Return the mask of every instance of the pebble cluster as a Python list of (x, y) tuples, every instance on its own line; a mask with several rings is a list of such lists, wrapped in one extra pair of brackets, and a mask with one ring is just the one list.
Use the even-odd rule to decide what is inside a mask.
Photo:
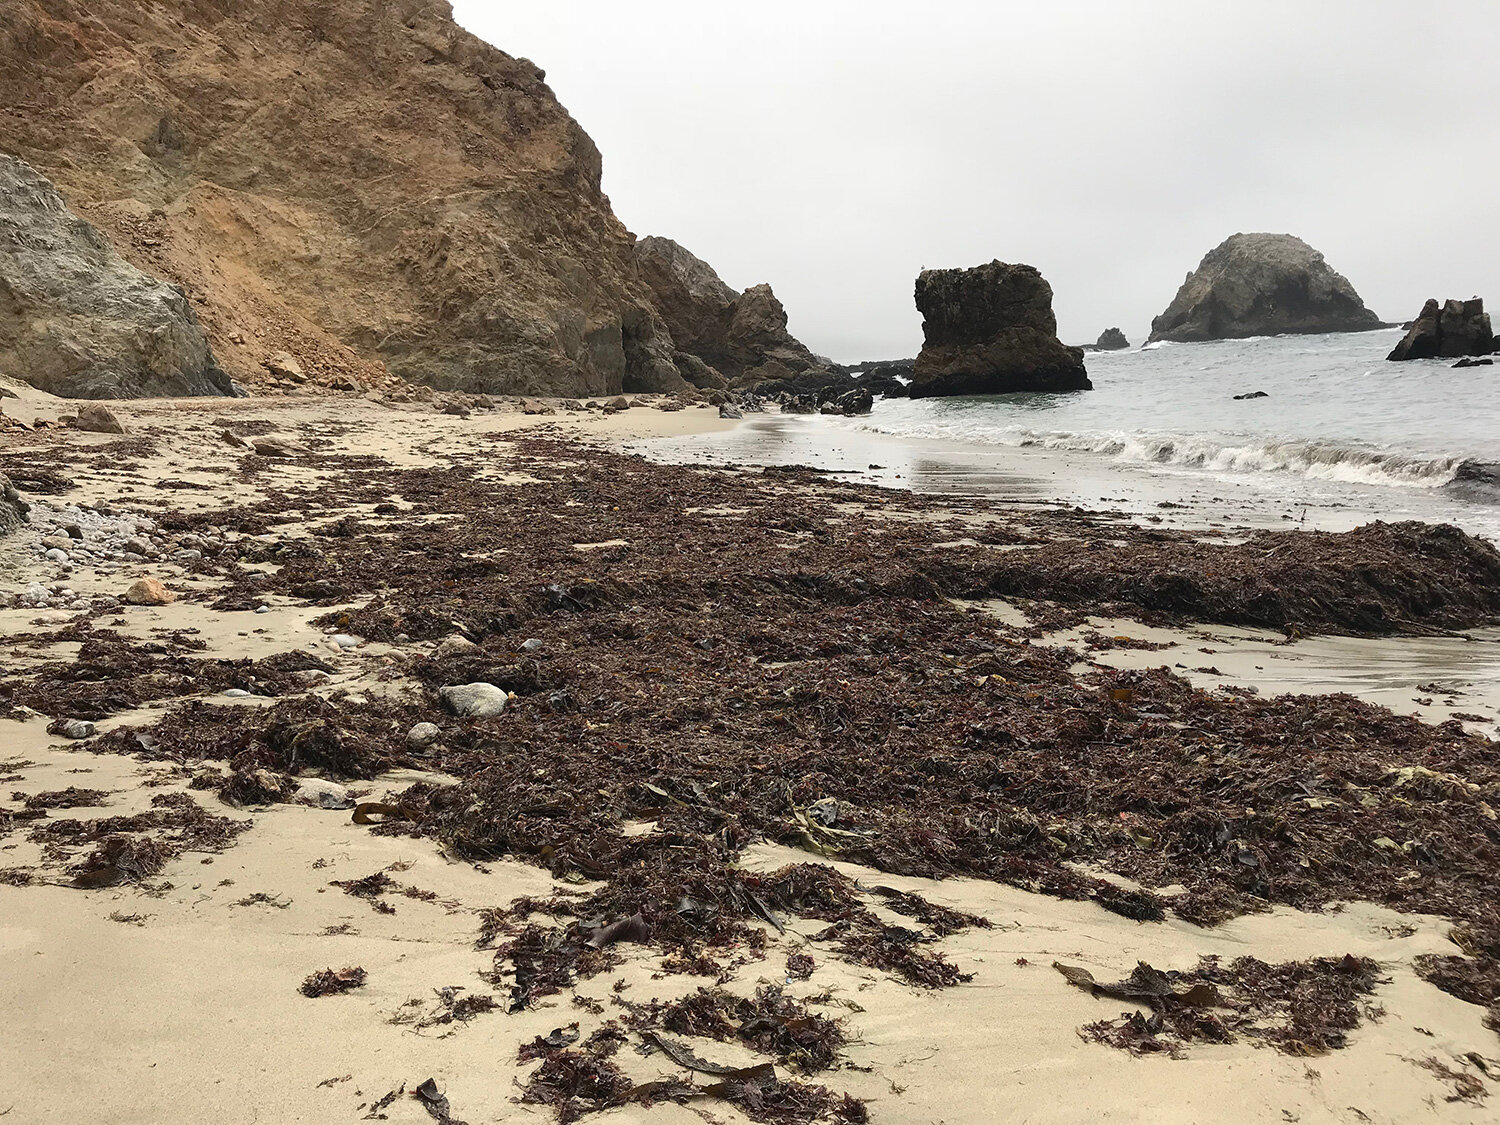
[(22, 550), (30, 550), (59, 569), (59, 580), (49, 583), (34, 581), (18, 592), (0, 593), (0, 605), (27, 608), (79, 608), (100, 601), (80, 594), (66, 580), (82, 566), (101, 574), (112, 574), (124, 568), (150, 562), (186, 564), (200, 558), (234, 551), (241, 536), (212, 529), (206, 534), (171, 534), (162, 532), (150, 517), (140, 513), (122, 512), (105, 502), (58, 505), (33, 499), (30, 512), (31, 535), (19, 543)]

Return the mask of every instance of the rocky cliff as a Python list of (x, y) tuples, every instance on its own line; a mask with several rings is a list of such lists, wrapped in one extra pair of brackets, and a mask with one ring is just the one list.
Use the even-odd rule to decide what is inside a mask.
[(1496, 344), (1489, 314), (1485, 313), (1482, 298), (1475, 297), (1467, 301), (1449, 299), (1440, 306), (1436, 299), (1428, 299), (1406, 335), (1387, 358), (1392, 361), (1442, 357), (1449, 358), (1490, 355)]
[(1266, 335), (1362, 331), (1386, 326), (1366, 307), (1350, 283), (1327, 265), (1324, 256), (1299, 238), (1284, 234), (1235, 234), (1206, 255), (1195, 272), (1190, 273), (1167, 309), (1153, 321), (1150, 341), (1195, 342)]
[(910, 397), (1009, 393), (1026, 391), (1057, 392), (1090, 389), (1081, 349), (1064, 346), (1057, 337), (1051, 287), (1033, 266), (996, 261), (972, 269), (924, 270), (916, 281), (915, 299), (923, 318), (924, 344), (914, 366)]
[(217, 365), (193, 309), (182, 292), (148, 276), (121, 258), (97, 230), (73, 214), (47, 180), (21, 161), (0, 154), (0, 370), (53, 394), (74, 398), (110, 398), (161, 395), (230, 394), (230, 379)]
[[(639, 273), (632, 239), (601, 192), (601, 154), (555, 98), (538, 66), (494, 48), (459, 28), (441, 0), (180, 0), (166, 5), (110, 0), (0, 0), (0, 151), (16, 154), (53, 180), (69, 203), (140, 269), (184, 288), (224, 369), (246, 384), (264, 377), (261, 362), (287, 351), (316, 383), (342, 376), (378, 382), (390, 373), (443, 388), (575, 395), (682, 387), (679, 348)], [(775, 322), (779, 308), (768, 293), (750, 299), (725, 332), (751, 366), (761, 321)]]
[[(727, 286), (708, 264), (669, 238), (650, 236), (640, 239), (634, 248), (639, 269), (677, 346), (713, 368), (714, 372), (738, 387), (828, 373), (829, 367), (790, 334), (785, 309), (766, 283), (740, 293)], [(708, 386), (701, 376), (685, 372), (692, 382)]]

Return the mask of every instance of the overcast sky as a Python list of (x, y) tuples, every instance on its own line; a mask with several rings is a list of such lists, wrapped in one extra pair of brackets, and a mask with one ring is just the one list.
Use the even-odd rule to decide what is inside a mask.
[(922, 339), (911, 287), (921, 267), (971, 266), (994, 258), (1035, 264), (1052, 284), (1062, 338), (1078, 344), (1117, 324), (1137, 343), (1203, 254), (1235, 231), (1290, 231), (1316, 246), (1385, 320), (1410, 320), (1426, 297), (1485, 295), (1500, 309), (1500, 0), (760, 0), (750, 5), (694, 0), (454, 0), (458, 21), (507, 52), (531, 58), (604, 153), (604, 186), (618, 215), (634, 233), (667, 235), (705, 259), (736, 289), (767, 280), (788, 308), (791, 330), (815, 351), (843, 360), (914, 355)]

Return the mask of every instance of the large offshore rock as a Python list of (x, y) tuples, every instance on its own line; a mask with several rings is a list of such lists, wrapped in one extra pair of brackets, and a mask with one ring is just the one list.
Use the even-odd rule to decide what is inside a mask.
[(1129, 342), (1122, 330), (1117, 327), (1111, 327), (1101, 333), (1094, 347), (1098, 350), (1121, 350), (1129, 348)]
[[(786, 310), (766, 283), (739, 293), (723, 282), (708, 264), (671, 239), (648, 235), (635, 244), (635, 256), (640, 275), (651, 291), (657, 307), (678, 348), (694, 356), (730, 383), (746, 386), (769, 381), (784, 381), (813, 372), (826, 374), (831, 368), (789, 333)], [(684, 374), (699, 387), (714, 385), (700, 372), (685, 369)]]
[(916, 305), (923, 316), (924, 345), (916, 361), (910, 389), (911, 397), (990, 394), (1020, 392), (1058, 392), (1091, 389), (1080, 349), (1066, 346), (1057, 338), (1051, 287), (1033, 266), (996, 261), (970, 269), (926, 270), (919, 275), (915, 289)]
[(207, 339), (182, 291), (146, 274), (123, 259), (100, 232), (72, 212), (50, 182), (23, 161), (0, 154), (0, 369), (45, 391), (67, 398), (112, 398), (172, 395), (230, 395), (230, 379), (216, 364)]
[(1286, 234), (1237, 233), (1206, 255), (1196, 271), (1189, 274), (1168, 308), (1153, 321), (1150, 341), (1196, 342), (1267, 335), (1361, 331), (1387, 327), (1363, 302), (1349, 281), (1328, 266), (1322, 254), (1300, 239)]
[(1449, 299), (1440, 306), (1436, 299), (1428, 299), (1406, 335), (1387, 358), (1394, 361), (1441, 357), (1446, 358), (1487, 355), (1496, 350), (1490, 317), (1484, 310), (1482, 298), (1475, 297), (1467, 301)]

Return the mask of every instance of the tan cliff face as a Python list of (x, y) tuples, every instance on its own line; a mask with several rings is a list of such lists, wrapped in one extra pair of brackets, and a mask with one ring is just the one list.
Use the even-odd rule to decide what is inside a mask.
[(539, 67), (489, 46), (454, 24), (448, 3), (417, 0), (194, 0), (152, 6), (124, 0), (0, 0), (0, 151), (18, 155), (52, 180), (77, 212), (105, 232), (129, 262), (186, 290), (222, 366), (242, 383), (262, 379), (261, 360), (288, 351), (315, 375), (380, 380), (387, 372), (442, 388), (577, 395), (680, 387), (672, 340), (634, 263), (631, 237), (600, 190), (601, 154), (548, 88)]

